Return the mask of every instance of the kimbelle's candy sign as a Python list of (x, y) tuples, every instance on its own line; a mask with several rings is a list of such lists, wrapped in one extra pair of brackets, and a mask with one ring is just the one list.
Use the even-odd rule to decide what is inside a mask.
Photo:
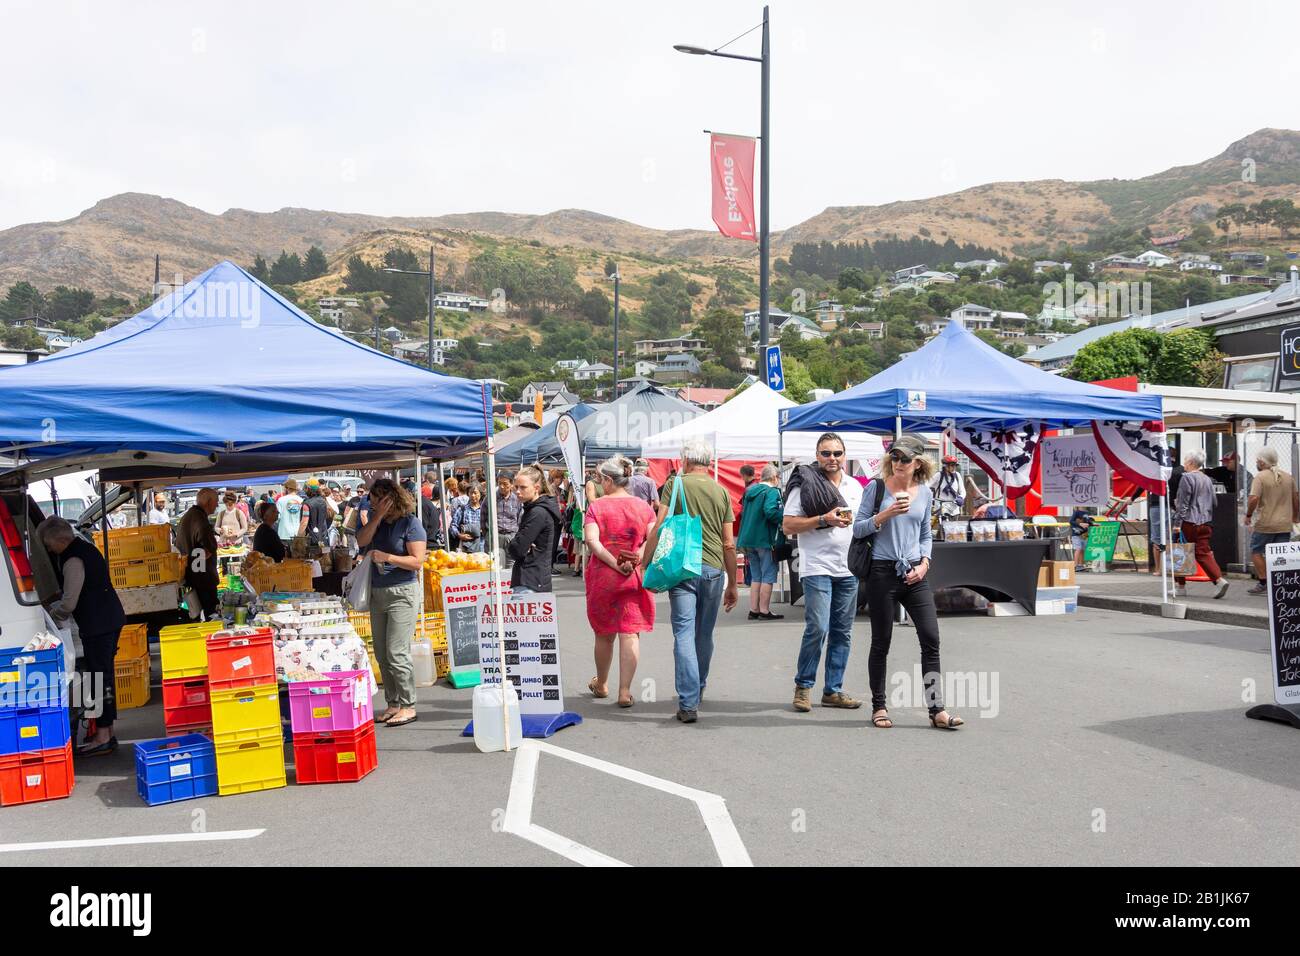
[[(557, 608), (554, 594), (546, 593), (504, 596), (502, 624), (505, 638), (504, 672), (519, 695), (521, 714), (558, 714), (563, 712), (558, 644)], [(479, 655), (483, 685), (492, 685), (499, 682), (502, 669), (495, 599), (484, 599), (480, 604)]]

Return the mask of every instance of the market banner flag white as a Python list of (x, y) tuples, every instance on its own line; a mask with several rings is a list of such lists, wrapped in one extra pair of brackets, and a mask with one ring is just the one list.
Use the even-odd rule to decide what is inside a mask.
[(579, 509), (585, 510), (585, 477), (583, 470), (577, 421), (570, 414), (564, 413), (557, 419), (555, 435), (561, 449), (575, 498)]
[(1094, 421), (1093, 428), (1102, 455), (1117, 474), (1132, 481), (1150, 493), (1164, 494), (1172, 468), (1163, 421), (1107, 421)]
[(1027, 493), (1033, 485), (1039, 469), (1039, 454), (1042, 431), (1040, 422), (1026, 422), (1020, 426), (1009, 429), (986, 429), (969, 426), (956, 426), (953, 439), (960, 449), (996, 482), (1004, 486), (1004, 494), (1009, 499), (1019, 498)]

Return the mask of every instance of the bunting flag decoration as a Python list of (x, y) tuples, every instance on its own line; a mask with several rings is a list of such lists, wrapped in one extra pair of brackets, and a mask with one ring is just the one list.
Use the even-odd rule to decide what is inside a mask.
[(1027, 422), (1012, 429), (986, 429), (969, 426), (957, 426), (953, 439), (960, 449), (996, 482), (1004, 487), (1004, 494), (1009, 499), (1015, 499), (1027, 494), (1036, 479), (1039, 467), (1039, 452), (1042, 430), (1040, 422)]
[(1094, 421), (1093, 428), (1101, 453), (1114, 472), (1132, 481), (1150, 493), (1165, 494), (1172, 467), (1163, 421), (1106, 421)]

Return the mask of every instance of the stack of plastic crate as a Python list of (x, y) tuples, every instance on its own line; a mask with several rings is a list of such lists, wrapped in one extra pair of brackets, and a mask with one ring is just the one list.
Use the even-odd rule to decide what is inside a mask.
[(70, 720), (65, 694), (64, 648), (60, 646), (44, 650), (0, 649), (0, 807), (63, 798), (71, 794), (74, 784)]
[(209, 690), (219, 793), (224, 795), (284, 787), (286, 779), (278, 684), (276, 679), (272, 631), (268, 628), (247, 627), (214, 632), (206, 638)]
[(347, 671), (331, 674), (319, 680), (293, 682), (288, 684), (296, 782), (300, 784), (350, 782), (358, 781), (377, 768), (377, 754), (369, 676), (365, 671)]

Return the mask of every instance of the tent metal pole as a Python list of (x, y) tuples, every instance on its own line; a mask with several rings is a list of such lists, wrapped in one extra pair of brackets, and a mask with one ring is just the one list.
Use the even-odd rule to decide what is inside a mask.
[(1162, 593), (1162, 603), (1171, 603), (1171, 582), (1168, 574), (1170, 562), (1171, 530), (1169, 526), (1168, 497), (1168, 482), (1165, 493), (1161, 498), (1161, 507), (1163, 531), (1162, 537), (1168, 542), (1163, 550), (1161, 565)]
[[(422, 464), (420, 454), (420, 446), (418, 441), (415, 445), (414, 470), (416, 519), (422, 519)], [(425, 636), (425, 615), (426, 611), (425, 598), (425, 572), (423, 562), (418, 572), (418, 578), (420, 585), (419, 620), (419, 634), (422, 641)]]
[(439, 485), (438, 489), (440, 506), (440, 520), (444, 536), (444, 549), (450, 551), (448, 515), (448, 507), (450, 503), (447, 499), (447, 492), (443, 460), (438, 460), (438, 475)]
[[(778, 457), (777, 464), (779, 485), (783, 480), (784, 472), (784, 462), (783, 443), (784, 433), (778, 428)], [(781, 591), (785, 596), (785, 603), (791, 604), (789, 590), (787, 589), (786, 566), (787, 562), (781, 562), (778, 566), (780, 581)]]
[[(504, 737), (503, 742), (505, 751), (511, 751), (510, 726), (506, 692), (507, 683), (504, 629), (504, 612), (501, 582), (501, 568), (495, 552), (495, 543), (498, 538), (498, 509), (493, 506), (490, 510), (492, 518), (492, 539), (493, 543), (491, 580), (492, 584), (492, 598), (495, 603), (501, 698)], [(490, 494), (495, 494), (496, 479), (494, 439), (489, 435), (487, 449), (485, 453), (487, 460), (487, 477)]]

